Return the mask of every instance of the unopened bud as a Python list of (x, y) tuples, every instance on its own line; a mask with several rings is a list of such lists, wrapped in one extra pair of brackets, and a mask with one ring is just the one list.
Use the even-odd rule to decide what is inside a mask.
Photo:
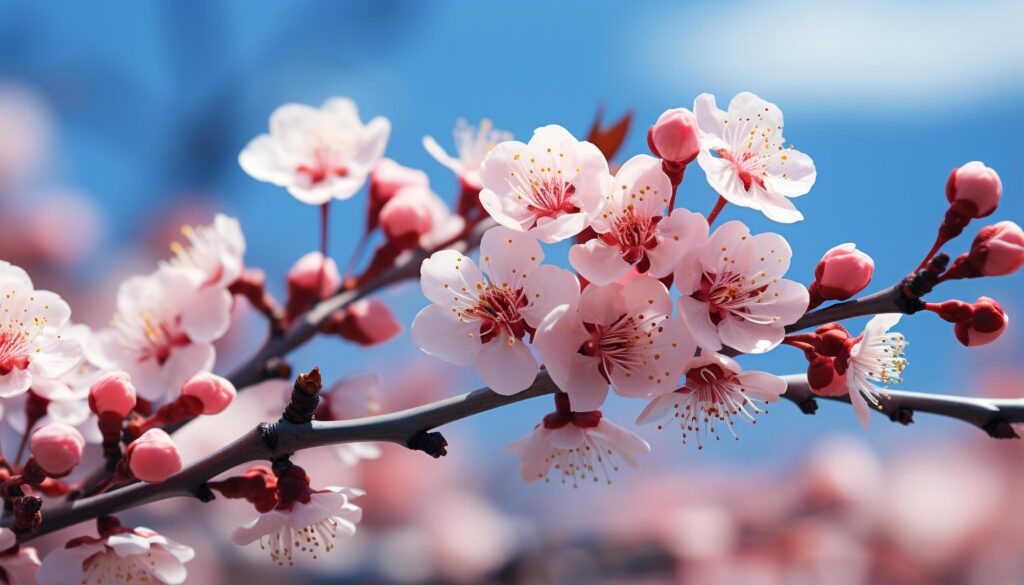
[(36, 430), (31, 436), (29, 443), (30, 450), (37, 464), (51, 477), (59, 477), (68, 473), (80, 462), (85, 445), (85, 441), (81, 433), (75, 428), (63, 423), (50, 423)]
[(857, 249), (854, 243), (846, 243), (830, 249), (819, 262), (815, 270), (815, 280), (809, 288), (812, 299), (811, 306), (816, 306), (826, 300), (846, 300), (865, 289), (870, 282), (873, 275), (874, 265), (873, 259), (865, 253)]
[(1000, 305), (993, 299), (986, 297), (980, 297), (973, 306), (973, 311), (968, 320), (958, 322), (955, 326), (955, 333), (957, 338), (963, 345), (972, 347), (984, 345), (996, 341), (1006, 328), (1008, 323), (1008, 317)]
[(684, 165), (696, 158), (700, 151), (700, 141), (696, 116), (689, 110), (682, 107), (665, 111), (658, 119), (654, 125), (650, 127), (648, 135), (648, 144), (652, 153), (666, 161)]
[(150, 429), (129, 445), (125, 452), (125, 457), (128, 468), (135, 478), (148, 483), (158, 483), (162, 482), (179, 471), (182, 466), (181, 457), (177, 447), (169, 435), (161, 429)]
[(324, 333), (337, 334), (346, 339), (357, 343), (363, 346), (370, 346), (380, 344), (390, 340), (402, 332), (402, 326), (398, 321), (389, 307), (384, 303), (375, 299), (364, 299), (349, 305), (346, 309), (338, 311), (322, 325), (321, 329)]
[(987, 227), (981, 230), (972, 244), (968, 260), (972, 267), (980, 274), (986, 276), (1000, 276), (1012, 274), (1024, 266), (1024, 232), (1018, 225), (1011, 221), (1004, 221)]
[(998, 206), (1002, 193), (1002, 186), (1000, 178), (996, 172), (979, 161), (971, 161), (952, 171), (947, 182), (946, 191), (947, 201), (962, 215), (968, 218), (981, 218), (992, 214)]
[(373, 230), (379, 224), (379, 216), (383, 206), (405, 187), (414, 186), (425, 188), (429, 186), (428, 176), (422, 171), (403, 166), (392, 160), (386, 158), (381, 161), (370, 175), (369, 194), (370, 194), (367, 213), (367, 231)]
[(122, 371), (117, 371), (105, 375), (96, 380), (92, 385), (89, 392), (89, 405), (92, 412), (98, 415), (110, 414), (124, 419), (136, 407), (136, 391), (128, 374)]
[(202, 414), (209, 415), (220, 413), (231, 404), (236, 395), (236, 389), (230, 381), (220, 376), (207, 372), (200, 372), (185, 382), (181, 390), (182, 395), (189, 396), (194, 396), (199, 399), (203, 406)]
[(428, 201), (429, 193), (417, 187), (403, 189), (383, 206), (380, 213), (380, 225), (388, 239), (394, 241), (408, 241), (411, 246), (418, 245), (419, 237), (429, 232), (432, 226), (432, 216)]

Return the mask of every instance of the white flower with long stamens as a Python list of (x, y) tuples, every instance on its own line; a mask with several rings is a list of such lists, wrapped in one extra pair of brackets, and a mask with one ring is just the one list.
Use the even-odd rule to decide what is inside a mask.
[(814, 184), (816, 176), (814, 164), (808, 155), (784, 146), (782, 113), (777, 106), (745, 91), (735, 96), (731, 101), (727, 112), (718, 109), (713, 95), (703, 93), (695, 99), (694, 110), (700, 131), (701, 151), (697, 158), (711, 186), (730, 203), (758, 210), (774, 221), (791, 224), (804, 218), (788, 198), (805, 195)]
[(212, 225), (196, 227), (184, 226), (181, 231), (183, 236), (188, 240), (185, 245), (175, 242), (171, 244), (171, 250), (175, 255), (167, 264), (188, 274), (200, 286), (229, 286), (237, 280), (244, 268), (243, 257), (246, 245), (245, 239), (237, 219), (221, 214), (217, 214)]
[(537, 330), (535, 344), (550, 375), (560, 389), (568, 394), (574, 410), (583, 411), (596, 410), (605, 401), (610, 383), (618, 394), (630, 397), (645, 397), (673, 391), (683, 371), (683, 365), (695, 352), (696, 344), (679, 320), (671, 317), (672, 305), (668, 291), (662, 283), (652, 277), (641, 275), (623, 285), (589, 286), (582, 292), (577, 307), (563, 306), (552, 311)]
[(239, 155), (239, 163), (244, 170), (256, 179), (284, 187), (296, 198), (307, 204), (322, 205), (333, 199), (347, 200), (361, 189), (369, 174), (382, 158), (390, 132), (390, 124), (386, 118), (376, 117), (365, 125), (361, 121), (355, 103), (346, 98), (331, 98), (320, 108), (299, 104), (286, 104), (276, 109), (270, 117), (268, 134), (261, 135), (252, 140)]
[(482, 119), (478, 127), (474, 127), (463, 119), (459, 119), (456, 123), (453, 133), (457, 157), (452, 157), (430, 136), (425, 136), (422, 141), (424, 147), (433, 158), (456, 174), (465, 185), (477, 191), (481, 189), (480, 168), (487, 154), (499, 143), (512, 140), (513, 136), (510, 132), (494, 129), (490, 120)]
[(788, 269), (792, 253), (790, 246), (782, 236), (772, 233), (752, 235), (745, 225), (736, 220), (721, 225), (702, 246), (696, 247), (686, 255), (675, 272), (675, 284), (682, 294), (678, 299), (679, 312), (690, 331), (702, 347), (717, 352), (724, 345), (746, 353), (763, 353), (777, 346), (785, 336), (785, 326), (794, 323), (804, 314), (809, 302), (808, 290), (799, 283), (781, 278)]
[(906, 338), (902, 334), (888, 331), (899, 322), (901, 314), (879, 314), (870, 320), (850, 351), (849, 365), (846, 373), (850, 399), (856, 415), (864, 430), (870, 427), (870, 411), (872, 407), (882, 409), (881, 401), (889, 396), (884, 388), (880, 388), (877, 384), (887, 385), (902, 382), (902, 373), (908, 364), (903, 354), (907, 344)]
[(336, 538), (353, 536), (362, 517), (362, 509), (349, 501), (366, 493), (361, 490), (342, 487), (329, 487), (316, 491), (309, 487), (309, 480), (302, 468), (294, 467), (284, 476), (279, 478), (278, 485), (281, 501), (276, 508), (259, 516), (244, 526), (238, 528), (231, 534), (235, 545), (244, 546), (258, 541), (263, 549), (269, 551), (271, 559), (281, 565), (293, 565), (296, 553), (308, 555), (316, 560), (321, 552), (327, 553), (333, 550)]
[(658, 424), (659, 429), (678, 418), (684, 444), (691, 438), (695, 438), (700, 450), (708, 436), (713, 436), (720, 441), (719, 428), (723, 425), (735, 439), (739, 439), (732, 422), (737, 418), (752, 424), (756, 423), (756, 416), (766, 413), (765, 404), (778, 401), (787, 388), (786, 382), (778, 377), (764, 372), (752, 371), (743, 372), (734, 359), (710, 352), (690, 360), (686, 366), (685, 385), (673, 392), (657, 396), (648, 405), (637, 419), (637, 424), (643, 424), (657, 420), (664, 422)]
[(563, 484), (571, 483), (575, 489), (583, 481), (599, 482), (603, 478), (607, 483), (611, 483), (611, 473), (619, 470), (620, 460), (633, 469), (637, 467), (636, 456), (650, 452), (650, 447), (644, 440), (627, 430), (605, 419), (599, 411), (574, 412), (570, 409), (568, 397), (562, 392), (556, 395), (556, 411), (548, 415), (531, 433), (509, 445), (506, 450), (520, 458), (520, 475), (525, 482), (533, 482), (543, 479), (547, 480), (552, 467)]
[(94, 333), (87, 349), (89, 360), (104, 370), (122, 370), (128, 372), (140, 397), (152, 402), (162, 402), (175, 397), (185, 380), (200, 371), (210, 371), (215, 361), (213, 342), (223, 336), (230, 324), (231, 295), (225, 289), (218, 287), (200, 287), (183, 271), (170, 267), (163, 267), (150, 275), (133, 277), (123, 282), (118, 291), (117, 310), (111, 327)]
[(498, 223), (518, 231), (527, 231), (544, 242), (553, 243), (576, 235), (589, 225), (589, 216), (597, 210), (610, 179), (607, 162), (597, 147), (588, 142), (580, 142), (561, 126), (550, 125), (536, 129), (528, 145), (515, 141), (502, 142), (490, 151), (480, 170), (483, 188), (480, 194), (480, 201), (484, 208)]
[(534, 236), (499, 226), (488, 230), (484, 235), (480, 247), (481, 269), (469, 258), (454, 250), (436, 252), (422, 264), (421, 283), (424, 294), (433, 303), (418, 314), (411, 327), (413, 341), (428, 354), (458, 365), (475, 365), (479, 376), (495, 391), (509, 396), (528, 387), (536, 377), (538, 365), (527, 344), (526, 338), (554, 308), (560, 305), (574, 305), (579, 294), (579, 284), (574, 274), (554, 266), (541, 266), (544, 255)]
[(705, 241), (708, 235), (708, 222), (699, 214), (682, 209), (671, 210), (668, 216), (663, 215), (671, 197), (671, 182), (662, 169), (662, 160), (646, 155), (638, 155), (629, 160), (619, 169), (604, 198), (601, 208), (592, 219), (591, 227), (597, 233), (597, 237), (572, 247), (569, 254), (570, 262), (582, 277), (595, 284), (602, 285), (609, 284), (624, 276), (634, 265), (640, 273), (648, 273), (657, 278), (668, 276), (692, 244)]
[(50, 379), (60, 377), (76, 365), (84, 354), (80, 342), (64, 335), (71, 313), (69, 306), (56, 293), (35, 289), (29, 276), (24, 270), (5, 261), (0, 261), (0, 398), (16, 396), (27, 391), (36, 379)]
[(163, 583), (169, 585), (176, 585), (184, 582), (188, 574), (184, 565), (195, 557), (193, 548), (175, 542), (149, 529), (140, 527), (132, 529), (116, 527), (100, 537), (80, 537), (53, 551), (45, 557), (37, 575), (40, 585), (103, 585), (113, 583)]

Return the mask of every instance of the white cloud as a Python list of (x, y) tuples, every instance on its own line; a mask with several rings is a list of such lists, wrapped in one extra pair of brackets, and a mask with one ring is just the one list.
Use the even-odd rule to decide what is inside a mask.
[[(837, 102), (875, 110), (899, 106), (908, 113), (1024, 98), (1024, 3), (1016, 0), (904, 2), (874, 0), (846, 3), (801, 0), (793, 2), (739, 2), (694, 6), (641, 15), (622, 50), (632, 52), (629, 61), (646, 65), (632, 68), (639, 81), (662, 90), (667, 87), (692, 93), (705, 88), (723, 93), (748, 89), (780, 103), (834, 108)], [(636, 38), (646, 38), (648, 43), (635, 43)]]

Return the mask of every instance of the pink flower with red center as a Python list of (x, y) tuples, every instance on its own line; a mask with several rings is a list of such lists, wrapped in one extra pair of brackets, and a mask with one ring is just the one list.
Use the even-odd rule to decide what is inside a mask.
[(507, 395), (522, 391), (532, 383), (538, 371), (537, 363), (528, 346), (526, 336), (532, 334), (550, 312), (560, 305), (574, 305), (579, 293), (579, 285), (575, 275), (561, 268), (540, 265), (545, 256), (533, 235), (498, 226), (484, 233), (480, 248), (482, 270), (469, 258), (454, 250), (438, 251), (422, 263), (421, 284), (424, 295), (433, 302), (416, 316), (411, 328), (413, 341), (428, 354), (458, 365), (474, 364), (479, 375), (494, 391)]
[(16, 396), (27, 391), (36, 379), (55, 379), (65, 374), (79, 363), (84, 350), (78, 340), (66, 336), (71, 313), (69, 306), (56, 293), (35, 289), (29, 276), (24, 270), (5, 261), (0, 261), (0, 399)]
[(795, 322), (804, 314), (809, 302), (808, 292), (802, 284), (781, 278), (788, 269), (792, 253), (790, 246), (782, 236), (772, 233), (752, 235), (742, 222), (732, 221), (720, 226), (703, 245), (690, 251), (676, 270), (675, 284), (682, 294), (677, 301), (681, 316), (700, 346), (716, 352), (725, 345), (745, 353), (763, 353), (777, 346), (785, 336), (785, 326)]
[(783, 116), (778, 107), (749, 92), (743, 92), (732, 98), (727, 112), (717, 109), (714, 95), (702, 94), (695, 99), (694, 110), (700, 131), (702, 152), (698, 155), (697, 160), (713, 189), (731, 203), (761, 211), (770, 219), (783, 223), (791, 223), (804, 219), (802, 215), (788, 199), (806, 194), (815, 183), (816, 171), (810, 156), (783, 145)]
[(213, 286), (228, 287), (238, 279), (244, 268), (243, 256), (246, 248), (246, 242), (237, 219), (218, 213), (211, 225), (194, 228), (190, 226), (182, 226), (181, 234), (188, 240), (185, 245), (175, 242), (171, 244), (171, 249), (175, 256), (166, 263), (186, 273), (200, 286)]
[(756, 423), (756, 416), (767, 412), (765, 404), (778, 401), (788, 386), (783, 379), (768, 373), (756, 371), (743, 372), (736, 361), (728, 357), (710, 352), (691, 359), (686, 366), (686, 374), (684, 386), (672, 392), (655, 397), (637, 419), (637, 425), (659, 420), (658, 429), (678, 418), (684, 445), (690, 438), (695, 438), (701, 450), (708, 436), (713, 436), (720, 441), (719, 429), (722, 425), (738, 440), (733, 421), (738, 418), (752, 424)]
[(559, 388), (569, 396), (574, 409), (581, 411), (596, 410), (605, 401), (610, 383), (618, 394), (629, 397), (648, 397), (674, 390), (687, 360), (693, 356), (697, 345), (678, 319), (671, 318), (672, 305), (667, 288), (655, 278), (641, 275), (624, 284), (592, 285), (584, 289), (576, 306), (566, 305), (555, 308), (538, 328), (535, 343), (547, 370)]
[(150, 275), (133, 277), (123, 282), (118, 291), (117, 310), (111, 327), (95, 333), (86, 349), (90, 360), (104, 370), (122, 370), (128, 373), (140, 397), (152, 402), (162, 402), (174, 398), (185, 381), (198, 372), (212, 369), (215, 359), (214, 341), (224, 335), (230, 324), (231, 297), (226, 289), (218, 287), (197, 287), (194, 280), (181, 270), (165, 267)]
[(657, 278), (668, 276), (691, 245), (707, 239), (708, 225), (703, 216), (683, 209), (674, 210), (666, 218), (664, 214), (671, 196), (671, 182), (663, 171), (661, 160), (645, 155), (638, 155), (626, 162), (617, 173), (604, 196), (601, 208), (594, 214), (591, 225), (598, 237), (572, 247), (569, 254), (570, 261), (579, 274), (590, 282), (599, 285), (609, 284), (621, 278), (634, 265), (639, 273), (648, 273)]
[(102, 529), (99, 537), (85, 536), (73, 539), (62, 548), (56, 549), (45, 557), (37, 574), (40, 585), (87, 585), (113, 583), (163, 583), (169, 585), (176, 585), (184, 582), (187, 576), (185, 564), (195, 557), (193, 548), (173, 541), (147, 528), (139, 527), (132, 529), (121, 526), (113, 517), (104, 517), (101, 521)]
[(456, 153), (456, 157), (451, 156), (430, 136), (423, 137), (423, 146), (433, 158), (456, 174), (462, 183), (471, 189), (478, 191), (482, 188), (480, 173), (481, 166), (488, 153), (499, 143), (512, 140), (513, 136), (510, 132), (494, 129), (491, 121), (484, 118), (476, 128), (463, 119), (459, 119), (453, 131)]
[(303, 203), (321, 205), (333, 199), (348, 199), (361, 189), (369, 174), (381, 160), (390, 134), (390, 124), (386, 118), (376, 117), (365, 125), (361, 121), (355, 103), (346, 98), (331, 98), (320, 108), (297, 104), (288, 104), (278, 107), (271, 116), (269, 124), (270, 133), (261, 135), (252, 140), (239, 155), (240, 166), (254, 178), (283, 187)]
[(350, 501), (366, 493), (361, 490), (344, 487), (329, 487), (315, 491), (310, 487), (309, 478), (301, 467), (294, 466), (277, 479), (279, 502), (273, 510), (262, 514), (249, 523), (234, 530), (232, 540), (236, 545), (244, 546), (258, 541), (263, 549), (269, 551), (271, 559), (281, 565), (293, 565), (295, 553), (307, 554), (315, 560), (321, 552), (327, 553), (333, 550), (336, 538), (353, 536), (362, 517), (362, 509)]
[(571, 410), (568, 396), (563, 393), (555, 395), (556, 411), (544, 417), (543, 421), (528, 435), (510, 444), (506, 450), (520, 458), (520, 475), (525, 482), (533, 482), (543, 479), (547, 481), (552, 466), (563, 484), (570, 483), (575, 487), (587, 480), (598, 482), (603, 477), (607, 483), (611, 484), (610, 473), (619, 470), (619, 460), (632, 468), (638, 468), (636, 456), (650, 452), (650, 446), (638, 436), (604, 418), (600, 411), (577, 412)]
[(492, 149), (483, 163), (480, 172), (483, 189), (480, 194), (480, 201), (484, 208), (498, 223), (517, 231), (528, 231), (544, 242), (553, 243), (576, 235), (589, 225), (589, 215), (598, 209), (609, 178), (607, 162), (597, 147), (588, 142), (580, 142), (561, 126), (551, 125), (536, 129), (528, 145), (515, 141), (502, 142)]

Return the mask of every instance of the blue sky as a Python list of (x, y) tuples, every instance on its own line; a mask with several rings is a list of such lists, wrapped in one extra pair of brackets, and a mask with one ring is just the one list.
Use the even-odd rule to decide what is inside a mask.
[[(815, 159), (819, 179), (810, 194), (797, 201), (807, 220), (794, 226), (773, 225), (748, 210), (728, 209), (722, 219), (743, 219), (756, 231), (779, 230), (795, 248), (791, 277), (808, 282), (816, 260), (831, 246), (852, 240), (876, 259), (875, 289), (891, 284), (912, 268), (928, 248), (944, 209), (944, 186), (949, 170), (969, 160), (983, 160), (1002, 174), (1005, 197), (995, 219), (1023, 220), (1024, 44), (1018, 31), (1024, 15), (1021, 3), (999, 0), (978, 5), (953, 2), (702, 2), (684, 3), (519, 2), (514, 4), (362, 0), (349, 2), (184, 2), (0, 3), (0, 78), (30, 85), (42, 94), (59, 119), (58, 158), (50, 173), (53, 181), (80, 187), (95, 197), (112, 219), (104, 250), (89, 266), (101, 268), (144, 232), (150, 218), (185, 196), (202, 197), (241, 219), (249, 240), (248, 262), (281, 276), (293, 260), (316, 246), (316, 212), (274, 187), (253, 181), (236, 166), (237, 153), (251, 137), (265, 130), (268, 113), (285, 101), (318, 104), (334, 94), (355, 98), (365, 118), (384, 114), (394, 125), (387, 156), (427, 171), (437, 192), (451, 200), (456, 183), (420, 146), (421, 136), (431, 134), (447, 146), (456, 118), (485, 118), (525, 139), (536, 126), (557, 122), (582, 135), (602, 101), (613, 115), (630, 108), (636, 112), (637, 128), (623, 150), (626, 155), (646, 152), (644, 130), (665, 107), (691, 106), (696, 94), (711, 91), (723, 105), (737, 91), (750, 90), (778, 104), (785, 114), (787, 140)], [(923, 314), (900, 327), (911, 339), (905, 388), (968, 394), (977, 373), (998, 362), (1020, 365), (1024, 337), (1015, 326), (994, 345), (968, 351), (955, 341), (950, 325)], [(860, 433), (849, 410), (834, 405), (809, 418), (782, 404), (736, 444), (711, 448), (718, 462), (793, 456), (824, 431)], [(324, 340), (296, 354), (295, 366), (324, 365), (331, 374), (342, 375), (352, 364), (385, 369), (406, 361), (427, 360), (406, 337), (368, 352)], [(548, 403), (526, 404), (464, 424), (490, 451), (531, 428)], [(941, 288), (935, 300), (993, 295), (1016, 317), (1024, 307), (1020, 275), (999, 280), (957, 283)], [(867, 439), (877, 446), (968, 431), (954, 422), (920, 417), (912, 433), (880, 421)], [(341, 260), (359, 236), (363, 196), (333, 209), (332, 252)], [(699, 169), (693, 168), (682, 186), (681, 205), (707, 213), (715, 200)], [(800, 355), (782, 348), (768, 357), (745, 360), (744, 364), (785, 374), (802, 368)], [(425, 301), (414, 284), (386, 294), (407, 324)], [(479, 386), (471, 371), (453, 370), (452, 392)], [(643, 405), (619, 400), (609, 410), (626, 423)], [(564, 262), (565, 247), (550, 248), (548, 260)], [(694, 461), (694, 454), (671, 448), (666, 456)], [(673, 437), (658, 437), (657, 445), (674, 445)], [(965, 250), (967, 239), (955, 242), (952, 251)]]

